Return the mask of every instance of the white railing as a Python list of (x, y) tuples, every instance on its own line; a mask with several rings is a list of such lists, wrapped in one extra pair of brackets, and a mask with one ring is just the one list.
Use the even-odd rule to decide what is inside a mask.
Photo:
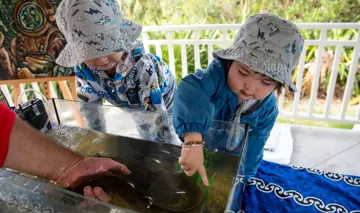
[[(284, 91), (278, 101), (280, 113), (280, 117), (347, 123), (360, 123), (360, 103), (357, 107), (355, 114), (351, 116), (348, 105), (350, 99), (359, 62), (360, 42), (360, 24), (356, 23), (303, 23), (297, 25), (303, 30), (315, 30), (320, 31), (319, 39), (309, 40), (305, 40), (305, 47), (300, 59), (296, 81), (296, 86), (300, 92), (295, 94), (291, 101), (292, 109), (288, 109), (284, 106), (285, 96)], [(175, 73), (181, 73), (181, 77), (186, 76), (189, 72), (194, 72), (195, 68), (201, 68), (201, 56), (205, 55), (209, 64), (213, 59), (212, 53), (215, 47), (220, 48), (231, 46), (236, 31), (240, 28), (241, 24), (225, 24), (223, 25), (188, 25), (166, 26), (144, 27), (142, 37), (146, 51), (151, 52), (157, 55), (168, 59), (170, 70)], [(340, 115), (335, 115), (331, 111), (337, 78), (338, 78), (338, 69), (342, 52), (344, 47), (349, 47), (353, 48), (353, 52), (344, 92), (342, 100), (341, 107), (338, 111)], [(317, 46), (316, 55), (316, 70), (313, 77), (309, 102), (307, 110), (300, 110), (300, 96), (302, 87), (304, 71), (305, 59), (308, 54), (306, 50), (308, 46)], [(332, 68), (326, 94), (326, 100), (320, 113), (315, 113), (317, 99), (321, 69), (323, 64), (322, 59), (325, 47), (335, 47), (335, 53)], [(356, 34), (355, 39), (342, 40), (328, 39), (327, 37), (328, 31), (336, 29), (346, 30), (349, 29), (354, 30)], [(188, 55), (189, 46), (192, 46), (194, 70), (188, 70), (188, 64), (189, 60)], [(205, 32), (216, 32), (216, 38), (199, 38), (199, 35), (207, 34)], [(188, 33), (192, 38), (190, 39), (177, 39), (176, 33)], [(207, 52), (200, 52), (200, 46), (206, 46)], [(180, 50), (180, 55), (175, 56), (174, 49)], [(181, 61), (181, 66), (176, 66), (175, 60)], [(162, 54), (167, 47), (167, 56)], [(159, 39), (152, 39), (149, 37), (162, 37)]]
[[(316, 30), (320, 34), (319, 39), (305, 41), (305, 47), (300, 59), (296, 81), (296, 86), (300, 92), (296, 93), (292, 99), (286, 98), (284, 91), (278, 100), (280, 113), (280, 117), (313, 120), (338, 122), (341, 123), (360, 123), (360, 104), (354, 109), (349, 110), (348, 105), (359, 64), (360, 40), (360, 24), (356, 23), (304, 23), (297, 25), (303, 30)], [(208, 64), (213, 60), (212, 51), (218, 49), (230, 46), (237, 30), (240, 28), (241, 24), (225, 24), (223, 25), (188, 25), (144, 27), (142, 37), (146, 51), (154, 53), (168, 61), (169, 65), (171, 71), (178, 74), (178, 78), (186, 76), (190, 72), (194, 72), (196, 68), (205, 68), (204, 59)], [(337, 114), (331, 111), (334, 106), (333, 100), (339, 69), (340, 60), (344, 47), (348, 47), (353, 48), (353, 54), (347, 57), (351, 57), (350, 65), (347, 73), (347, 79), (340, 108), (336, 110)], [(309, 53), (305, 50), (310, 46), (317, 46), (316, 52), (315, 71), (313, 77), (309, 101), (307, 105), (307, 110), (304, 110), (304, 105), (301, 101), (300, 95), (302, 90), (303, 79), (306, 58)], [(335, 48), (335, 52), (329, 82), (326, 93), (326, 99), (324, 104), (317, 104), (317, 99), (321, 69), (323, 63), (322, 58), (325, 48), (330, 46)], [(331, 39), (327, 38), (327, 33), (335, 29), (349, 29), (354, 30), (355, 39), (341, 40)], [(6, 96), (11, 96), (8, 92), (7, 87), (1, 86), (1, 90), (5, 93)], [(316, 113), (320, 106), (322, 113)], [(187, 69), (192, 62), (191, 70)], [(25, 95), (22, 101), (26, 101)], [(23, 85), (19, 85), (21, 90)]]

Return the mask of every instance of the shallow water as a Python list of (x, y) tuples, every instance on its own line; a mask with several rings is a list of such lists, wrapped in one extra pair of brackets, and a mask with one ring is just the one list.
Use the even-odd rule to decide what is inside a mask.
[[(182, 172), (177, 163), (181, 148), (173, 145), (146, 141), (119, 136), (111, 135), (75, 127), (69, 127), (61, 126), (48, 134), (53, 137), (60, 143), (76, 151), (88, 156), (109, 157), (126, 165), (133, 173), (128, 176), (122, 176), (116, 175), (109, 177), (101, 177), (90, 181), (83, 185), (102, 186), (112, 197), (112, 204), (135, 211), (147, 213), (148, 212), (161, 213), (180, 212), (199, 213), (203, 212), (216, 213), (222, 212), (225, 208), (230, 192), (234, 176), (235, 176), (238, 163), (238, 157), (236, 156), (210, 152), (205, 152), (205, 165), (208, 177), (212, 186), (206, 189), (202, 184), (201, 180), (198, 176), (188, 177)], [(80, 186), (76, 191), (81, 193), (83, 186)]]

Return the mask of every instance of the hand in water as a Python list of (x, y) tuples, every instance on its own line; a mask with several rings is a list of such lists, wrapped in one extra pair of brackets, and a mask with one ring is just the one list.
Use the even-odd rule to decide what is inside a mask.
[[(124, 165), (110, 159), (106, 158), (81, 157), (75, 162), (65, 168), (61, 175), (56, 182), (67, 188), (71, 189), (75, 188), (81, 184), (95, 177), (113, 174), (118, 175), (127, 175), (132, 172)], [(88, 197), (95, 198), (101, 200), (105, 202), (109, 202), (111, 198), (99, 187), (92, 188), (88, 186), (84, 188), (84, 195)]]
[(101, 187), (97, 187), (91, 188), (90, 186), (86, 186), (83, 191), (85, 196), (88, 197), (100, 200), (104, 202), (110, 202), (111, 200), (111, 196), (106, 193)]
[(202, 179), (204, 185), (207, 186), (209, 185), (208, 179), (206, 173), (206, 171), (204, 167), (204, 156), (202, 147), (190, 147), (188, 151), (184, 148), (182, 148), (181, 152), (181, 156), (179, 159), (179, 163), (187, 176), (191, 176), (195, 174), (197, 171)]

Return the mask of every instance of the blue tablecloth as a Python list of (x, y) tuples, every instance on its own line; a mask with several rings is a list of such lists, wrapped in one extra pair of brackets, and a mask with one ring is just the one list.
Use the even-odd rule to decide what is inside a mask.
[(234, 199), (236, 199), (232, 207), (232, 211), (227, 211), (230, 213), (283, 213), (287, 212), (296, 213), (317, 213), (324, 212), (328, 213), (332, 212), (341, 213), (360, 213), (360, 177), (339, 174), (312, 169), (292, 166), (292, 167), (269, 162), (263, 161), (255, 177), (251, 179), (248, 184), (244, 185), (244, 176), (238, 175), (236, 184), (237, 186)]

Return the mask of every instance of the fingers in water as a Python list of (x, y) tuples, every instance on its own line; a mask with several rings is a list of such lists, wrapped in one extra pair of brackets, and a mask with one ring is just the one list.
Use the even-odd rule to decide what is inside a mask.
[(96, 199), (96, 197), (93, 192), (93, 190), (90, 186), (86, 186), (83, 191), (84, 192), (84, 196)]
[(127, 175), (131, 174), (131, 172), (126, 166), (126, 165), (118, 163), (118, 162), (111, 160), (111, 163), (109, 163), (110, 167), (110, 171), (114, 174), (122, 174)]
[(206, 171), (203, 165), (198, 169), (198, 172), (202, 179), (203, 183), (205, 186), (209, 186), (209, 182), (207, 176)]
[(95, 187), (93, 190), (93, 192), (97, 199), (98, 199), (104, 202), (110, 202), (111, 200), (111, 196), (105, 193), (105, 192), (102, 188), (98, 187)]
[(107, 202), (111, 201), (111, 196), (105, 193), (105, 191), (100, 187), (95, 187), (93, 188), (89, 186), (86, 186), (83, 191), (84, 191), (84, 196), (91, 198), (97, 199), (103, 201), (103, 202)]

